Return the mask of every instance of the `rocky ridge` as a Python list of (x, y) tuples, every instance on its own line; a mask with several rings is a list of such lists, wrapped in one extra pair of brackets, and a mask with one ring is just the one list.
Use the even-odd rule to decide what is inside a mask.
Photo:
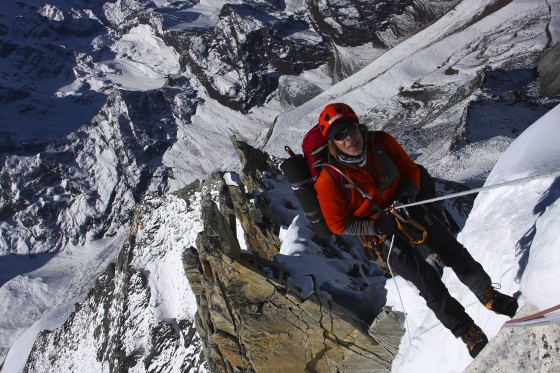
[[(168, 371), (194, 372), (204, 368), (214, 372), (245, 372), (298, 371), (330, 372), (334, 369), (349, 372), (357, 372), (371, 369), (388, 371), (404, 330), (390, 313), (383, 311), (372, 327), (350, 310), (332, 300), (324, 299), (317, 288), (313, 294), (302, 297), (301, 291), (288, 282), (289, 275), (274, 259), (281, 243), (278, 237), (279, 226), (290, 222), (271, 218), (272, 207), (263, 192), (271, 189), (270, 183), (286, 184), (285, 180), (269, 156), (233, 138), (234, 144), (244, 162), (243, 182), (229, 182), (223, 173), (217, 173), (205, 181), (198, 181), (172, 195), (148, 198), (135, 209), (133, 227), (116, 263), (108, 269), (62, 327), (41, 333), (35, 343), (26, 365), (26, 371), (62, 371), (70, 368), (77, 358), (89, 366), (116, 371)], [(186, 284), (180, 291), (195, 293), (197, 306), (194, 318), (187, 315), (182, 319), (166, 320), (158, 308), (157, 272), (152, 263), (172, 258), (170, 264)], [(192, 235), (178, 222), (187, 218), (197, 234)], [(292, 202), (284, 201), (290, 210), (295, 208)], [(245, 236), (243, 250), (238, 234)]]
[[(198, 235), (196, 248), (191, 248), (185, 252), (184, 260), (187, 276), (197, 298), (198, 308), (196, 324), (204, 342), (206, 355), (212, 371), (227, 372), (241, 371), (256, 372), (279, 372), (294, 371), (327, 372), (334, 371), (355, 372), (373, 369), (389, 371), (394, 352), (404, 331), (393, 318), (385, 317), (370, 331), (378, 340), (372, 337), (363, 323), (340, 305), (321, 298), (318, 288), (310, 298), (302, 299), (299, 291), (290, 287), (286, 280), (287, 275), (281, 266), (271, 260), (279, 243), (274, 233), (267, 235), (276, 239), (252, 240), (247, 241), (249, 251), (241, 251), (233, 228), (233, 221), (236, 217), (241, 219), (244, 232), (254, 232), (254, 228), (261, 222), (250, 213), (252, 209), (238, 186), (228, 186), (229, 192), (220, 195), (230, 200), (215, 202), (207, 197), (202, 205), (205, 230)], [(257, 190), (248, 188), (259, 180), (252, 177), (254, 173), (269, 173), (268, 177), (278, 177), (278, 170), (271, 172), (270, 167), (260, 168), (251, 162), (251, 171), (246, 169), (244, 186), (252, 196)], [(247, 148), (247, 144), (237, 143), (237, 149), (242, 153), (241, 147)], [(379, 341), (391, 341), (380, 345)], [(234, 207), (228, 214), (229, 206)], [(267, 159), (262, 157), (250, 159)]]

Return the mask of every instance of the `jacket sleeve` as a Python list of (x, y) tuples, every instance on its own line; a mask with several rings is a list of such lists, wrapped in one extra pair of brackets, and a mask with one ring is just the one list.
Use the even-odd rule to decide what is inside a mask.
[(343, 186), (338, 183), (329, 172), (322, 170), (318, 178), (315, 183), (315, 188), (317, 192), (317, 196), (323, 216), (327, 225), (332, 232), (336, 234), (342, 234), (348, 223), (353, 216), (349, 212), (346, 207), (347, 202), (344, 195)]
[(397, 198), (404, 195), (412, 201), (414, 201), (419, 190), (420, 184), (420, 170), (416, 164), (405, 151), (395, 138), (386, 132), (384, 140), (389, 155), (399, 170), (401, 177), (396, 194)]

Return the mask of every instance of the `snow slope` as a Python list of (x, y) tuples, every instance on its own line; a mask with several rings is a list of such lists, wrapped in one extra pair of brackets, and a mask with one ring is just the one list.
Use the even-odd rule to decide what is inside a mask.
[[(558, 177), (545, 177), (528, 183), (506, 187), (480, 193), (464, 228), (458, 238), (487, 271), (494, 282), (501, 285), (501, 291), (508, 294), (519, 294), (520, 307), (529, 302), (542, 310), (560, 303), (560, 293), (557, 289), (558, 271), (560, 264), (559, 240), (557, 232), (560, 228), (560, 186)], [(417, 295), (404, 299), (404, 304), (409, 316), (411, 343), (404, 339), (400, 351), (400, 357), (394, 364), (393, 372), (438, 371), (444, 366), (446, 372), (461, 372), (471, 361), (462, 342), (456, 339), (444, 329), (422, 303)], [(534, 124), (514, 141), (512, 145), (503, 153), (488, 178), (486, 185), (491, 185), (528, 176), (541, 175), (560, 171), (560, 152), (555, 139), (560, 130), (560, 106), (559, 105)], [(450, 271), (445, 271), (444, 280), (451, 292), (466, 307), (467, 311), (491, 338), (495, 336), (508, 318), (487, 311)], [(397, 284), (411, 295), (414, 291), (401, 281)], [(400, 308), (399, 303), (395, 301), (395, 307)]]
[[(99, 240), (85, 247), (71, 247), (59, 254), (42, 254), (28, 257), (11, 256), (0, 261), (0, 269), (2, 273), (0, 292), (0, 346), (9, 346), (13, 362), (5, 361), (1, 371), (6, 372), (21, 371), (38, 333), (44, 330), (59, 327), (68, 317), (73, 310), (75, 304), (84, 300), (86, 292), (94, 285), (96, 280), (115, 259), (123, 244), (126, 234), (124, 230), (113, 239)], [(5, 354), (9, 351), (0, 351)]]

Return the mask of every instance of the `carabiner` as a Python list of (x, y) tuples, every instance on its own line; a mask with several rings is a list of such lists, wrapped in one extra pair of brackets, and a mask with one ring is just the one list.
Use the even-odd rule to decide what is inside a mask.
[[(412, 219), (410, 217), (406, 222), (402, 223), (397, 217), (396, 220), (398, 228), (409, 241), (413, 244), (421, 244), (427, 239), (428, 233), (426, 229), (421, 225)], [(421, 238), (417, 239), (414, 239), (409, 232), (405, 228), (404, 224), (412, 227), (416, 232), (421, 234)]]
[(404, 223), (409, 223), (407, 222), (411, 219), (409, 214), (406, 208), (400, 207), (401, 203), (393, 203), (388, 209), (388, 211), (392, 214), (399, 220)]

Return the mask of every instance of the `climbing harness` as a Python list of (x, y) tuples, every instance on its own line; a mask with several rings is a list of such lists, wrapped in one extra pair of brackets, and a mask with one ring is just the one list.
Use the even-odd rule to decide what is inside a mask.
[(383, 254), (382, 250), (382, 246), (387, 238), (387, 234), (382, 236), (370, 236), (366, 237), (364, 236), (360, 236), (360, 241), (365, 250), (374, 258), (374, 262), (378, 259), (377, 267), (389, 277), (392, 277), (393, 275), (389, 269), (389, 266), (387, 260)]
[(373, 197), (356, 184), (341, 170), (337, 167), (329, 163), (321, 163), (320, 167), (327, 167), (339, 173), (349, 184), (345, 184), (345, 188), (354, 188), (361, 194), (363, 198), (367, 199), (376, 211), (375, 216), (379, 217), (379, 214), (385, 212), (393, 216), (400, 232), (413, 244), (422, 244), (426, 239), (428, 234), (426, 229), (416, 221), (412, 219), (403, 205), (392, 204), (388, 209), (383, 210), (373, 201)]

